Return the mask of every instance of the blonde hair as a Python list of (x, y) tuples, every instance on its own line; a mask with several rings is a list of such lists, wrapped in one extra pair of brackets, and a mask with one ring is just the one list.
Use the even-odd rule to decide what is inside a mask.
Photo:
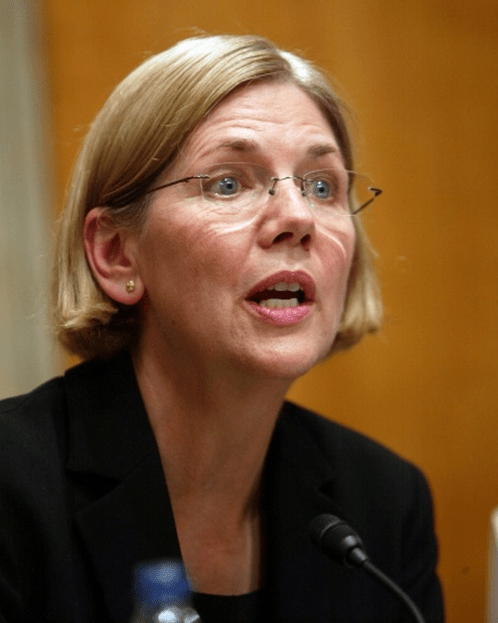
[[(117, 86), (90, 127), (75, 167), (65, 208), (59, 224), (53, 266), (53, 322), (57, 337), (68, 350), (86, 359), (109, 356), (132, 345), (138, 336), (139, 319), (137, 306), (122, 305), (107, 297), (94, 278), (86, 258), (83, 239), (84, 219), (93, 207), (105, 207), (116, 225), (139, 231), (145, 223), (147, 212), (147, 191), (158, 177), (175, 159), (189, 134), (215, 105), (238, 86), (256, 80), (283, 80), (297, 85), (307, 92), (322, 109), (330, 123), (348, 169), (353, 170), (352, 148), (345, 120), (345, 109), (325, 77), (309, 62), (291, 53), (279, 50), (267, 39), (254, 36), (221, 35), (186, 39), (143, 63)], [(381, 324), (382, 308), (372, 258), (372, 251), (359, 220), (354, 217), (357, 241), (343, 318), (332, 351), (351, 346), (366, 333), (376, 331)]]

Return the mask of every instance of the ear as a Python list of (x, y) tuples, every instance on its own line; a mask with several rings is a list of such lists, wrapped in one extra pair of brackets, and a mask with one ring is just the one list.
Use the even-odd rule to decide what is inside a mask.
[[(106, 209), (98, 207), (92, 209), (86, 216), (84, 226), (84, 240), (86, 255), (94, 276), (104, 292), (111, 298), (120, 303), (131, 305), (135, 304), (143, 297), (144, 287), (137, 270), (136, 257), (137, 247), (135, 235), (128, 231), (116, 227)], [(127, 285), (130, 281), (134, 281), (134, 287), (131, 292)]]

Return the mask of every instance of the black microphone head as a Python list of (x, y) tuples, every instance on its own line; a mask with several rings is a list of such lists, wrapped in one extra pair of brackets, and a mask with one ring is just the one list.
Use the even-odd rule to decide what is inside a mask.
[(309, 528), (312, 541), (324, 552), (329, 555), (332, 559), (341, 564), (352, 565), (358, 566), (368, 559), (362, 542), (359, 536), (346, 522), (331, 514), (320, 514), (311, 521)]

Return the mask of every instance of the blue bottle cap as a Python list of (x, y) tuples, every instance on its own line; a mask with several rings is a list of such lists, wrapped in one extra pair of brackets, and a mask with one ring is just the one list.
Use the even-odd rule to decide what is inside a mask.
[(172, 603), (176, 604), (188, 600), (191, 590), (187, 576), (182, 562), (169, 560), (156, 563), (144, 564), (138, 565), (135, 570), (135, 593), (137, 601), (144, 605), (151, 606), (158, 606), (165, 603)]

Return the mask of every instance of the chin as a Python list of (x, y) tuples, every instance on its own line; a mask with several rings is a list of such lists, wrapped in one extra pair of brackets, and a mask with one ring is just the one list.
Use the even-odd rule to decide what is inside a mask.
[(257, 371), (260, 375), (270, 379), (276, 379), (285, 380), (292, 382), (307, 373), (317, 364), (324, 360), (330, 352), (330, 347), (311, 352), (306, 349), (279, 350), (277, 349), (272, 352), (266, 352), (256, 361), (252, 362)]

